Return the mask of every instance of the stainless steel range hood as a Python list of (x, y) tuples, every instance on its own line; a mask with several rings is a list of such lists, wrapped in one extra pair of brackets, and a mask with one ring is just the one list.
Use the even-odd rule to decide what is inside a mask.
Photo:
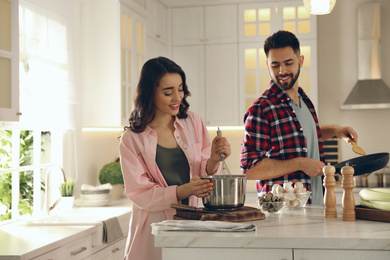
[(380, 3), (366, 3), (358, 6), (358, 74), (358, 81), (342, 106), (341, 109), (377, 109), (390, 108), (390, 89), (382, 79), (381, 64), (380, 40), (381, 36), (380, 19)]

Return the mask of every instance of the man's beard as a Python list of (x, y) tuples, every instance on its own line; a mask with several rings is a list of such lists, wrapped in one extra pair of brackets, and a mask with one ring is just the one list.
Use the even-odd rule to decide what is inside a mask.
[(281, 83), (278, 79), (278, 78), (287, 76), (288, 75), (283, 75), (275, 76), (277, 77), (273, 80), (276, 85), (284, 91), (286, 91), (292, 88), (297, 80), (300, 74), (300, 69), (299, 67), (298, 72), (294, 78), (294, 75), (292, 74), (288, 74), (292, 79), (291, 83), (285, 82), (286, 83)]

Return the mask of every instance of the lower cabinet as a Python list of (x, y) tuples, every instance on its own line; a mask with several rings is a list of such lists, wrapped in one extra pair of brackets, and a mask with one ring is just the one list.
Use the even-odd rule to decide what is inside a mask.
[(249, 259), (256, 259), (279, 260), (293, 260), (292, 249), (266, 249), (244, 248), (163, 248), (162, 255), (162, 260), (200, 260), (198, 259), (207, 260), (223, 259), (226, 260)]
[(386, 260), (390, 259), (390, 251), (362, 250), (315, 250), (303, 249), (299, 250), (295, 249), (294, 252), (294, 260), (309, 260), (313, 259), (318, 260), (330, 260), (328, 259), (337, 260), (369, 260), (373, 259), (378, 260)]
[[(378, 260), (388, 260), (390, 256), (390, 251), (366, 250), (344, 250), (308, 249), (285, 249), (281, 248), (279, 249), (275, 248), (269, 249), (261, 248), (263, 249), (249, 248), (162, 248), (162, 260), (200, 260), (198, 259), (207, 260), (222, 259), (226, 260), (249, 259), (285, 260), (330, 260), (328, 259), (337, 260), (369, 260), (373, 259)], [(110, 260), (114, 258), (106, 258)]]
[(55, 249), (44, 254), (40, 256), (31, 259), (34, 260), (57, 260), (64, 259), (63, 254), (64, 256), (64, 252), (62, 247)]
[(92, 243), (90, 234), (89, 236), (78, 239), (68, 244), (62, 246), (37, 257), (31, 260), (123, 260), (124, 256), (125, 249), (127, 237), (126, 236), (109, 245), (105, 245), (100, 247), (99, 251), (93, 253)]
[(92, 252), (92, 244), (91, 235), (80, 238), (68, 244), (62, 246), (56, 249), (46, 253), (33, 259), (34, 260), (80, 260), (88, 258)]
[(124, 257), (125, 248), (126, 244), (127, 237), (124, 237), (116, 242), (93, 254), (90, 259), (93, 260), (122, 260)]

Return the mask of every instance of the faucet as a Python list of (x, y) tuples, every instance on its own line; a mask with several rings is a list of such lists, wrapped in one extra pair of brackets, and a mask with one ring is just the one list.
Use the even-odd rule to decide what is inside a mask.
[[(51, 212), (58, 204), (61, 199), (61, 194), (59, 197), (54, 203), (51, 203), (51, 177), (51, 169), (56, 166), (51, 166), (47, 171), (46, 178), (45, 197), (45, 210), (48, 215), (50, 214), (50, 210)], [(65, 181), (66, 183), (66, 178), (64, 170), (59, 166), (57, 164), (56, 168), (57, 167), (61, 170), (64, 183)]]

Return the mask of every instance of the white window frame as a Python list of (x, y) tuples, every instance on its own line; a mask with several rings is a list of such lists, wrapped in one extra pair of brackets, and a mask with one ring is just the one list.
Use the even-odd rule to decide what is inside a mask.
[[(41, 189), (41, 181), (42, 179), (41, 170), (46, 168), (46, 172), (53, 166), (61, 167), (62, 163), (62, 132), (57, 130), (45, 130), (36, 128), (34, 129), (26, 129), (33, 131), (33, 154), (32, 156), (33, 160), (31, 165), (25, 166), (19, 166), (20, 162), (19, 153), (20, 155), (20, 136), (21, 128), (14, 128), (10, 127), (8, 128), (2, 127), (1, 130), (12, 130), (12, 136), (11, 141), (12, 143), (11, 168), (4, 169), (0, 169), (0, 175), (6, 173), (12, 172), (12, 221), (17, 219), (20, 217), (18, 207), (20, 201), (19, 196), (20, 191), (19, 186), (20, 181), (19, 176), (20, 172), (29, 171), (33, 170), (33, 195), (34, 199), (33, 204), (33, 216), (42, 214), (43, 209), (42, 206), (43, 205)], [(50, 154), (51, 162), (41, 164), (41, 133), (44, 131), (51, 131), (51, 145)], [(4, 221), (6, 224), (8, 221)]]

